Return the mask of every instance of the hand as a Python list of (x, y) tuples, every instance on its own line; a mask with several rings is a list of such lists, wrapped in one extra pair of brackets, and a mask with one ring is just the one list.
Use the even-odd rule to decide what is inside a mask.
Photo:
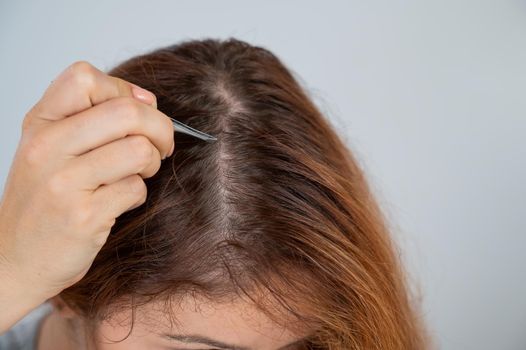
[[(173, 127), (169, 118), (156, 109), (156, 99), (153, 94), (121, 79), (109, 76), (88, 63), (81, 61), (71, 65), (54, 80), (42, 97), (25, 116), (22, 126), (22, 135), (8, 176), (0, 206), (0, 280), (9, 287), (0, 287), (0, 330), (12, 324), (30, 309), (80, 280), (85, 275), (105, 241), (117, 217), (124, 212), (142, 204), (146, 197), (146, 188), (143, 179), (153, 176), (159, 169), (161, 160), (173, 153), (174, 141)], [(12, 293), (20, 303), (20, 307), (10, 306), (10, 316), (5, 316), (4, 310), (15, 301), (7, 299)], [(26, 307), (21, 306), (25, 297)]]

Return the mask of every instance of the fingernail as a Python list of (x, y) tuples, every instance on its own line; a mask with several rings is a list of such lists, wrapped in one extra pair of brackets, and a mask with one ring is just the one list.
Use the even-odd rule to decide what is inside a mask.
[(152, 105), (155, 108), (157, 108), (156, 97), (153, 93), (134, 84), (132, 84), (132, 93), (134, 97), (142, 102)]

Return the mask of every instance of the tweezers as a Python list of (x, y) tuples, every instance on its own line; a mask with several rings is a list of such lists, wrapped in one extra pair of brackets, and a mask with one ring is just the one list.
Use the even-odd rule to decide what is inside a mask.
[(179, 132), (196, 137), (202, 140), (209, 142), (215, 141), (218, 139), (217, 138), (213, 136), (200, 131), (193, 128), (183, 123), (182, 123), (171, 117), (169, 117), (172, 121), (174, 128), (176, 132)]

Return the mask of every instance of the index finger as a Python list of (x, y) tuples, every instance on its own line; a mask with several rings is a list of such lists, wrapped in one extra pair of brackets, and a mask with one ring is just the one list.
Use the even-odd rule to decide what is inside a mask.
[(86, 61), (77, 61), (64, 70), (52, 83), (47, 89), (40, 100), (36, 103), (28, 114), (32, 118), (43, 120), (52, 121), (59, 120), (78, 113), (98, 104), (102, 103), (110, 99), (118, 97), (134, 97), (148, 104), (152, 105), (156, 108), (156, 98), (154, 94), (122, 79), (108, 75), (95, 67)]

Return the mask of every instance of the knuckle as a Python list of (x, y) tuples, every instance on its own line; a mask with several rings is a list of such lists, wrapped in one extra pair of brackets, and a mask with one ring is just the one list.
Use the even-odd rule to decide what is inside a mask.
[(93, 66), (88, 61), (84, 60), (76, 60), (78, 61), (74, 61), (70, 66), (71, 71), (72, 70), (76, 70), (91, 69)]
[(116, 222), (116, 217), (112, 216), (110, 216), (106, 219), (101, 221), (101, 225), (100, 226), (101, 230), (106, 231), (104, 232), (109, 232)]
[(109, 232), (114, 225), (115, 225), (117, 220), (116, 217), (111, 217), (111, 218), (105, 221), (105, 227), (104, 225), (105, 230)]
[(94, 247), (99, 249), (107, 242), (108, 236), (108, 232), (102, 231), (94, 236), (92, 240)]
[(75, 227), (84, 228), (84, 229), (93, 223), (94, 213), (92, 207), (88, 206), (81, 206), (71, 212), (69, 217), (70, 219), (70, 224)]
[(95, 82), (96, 68), (88, 62), (81, 60), (82, 61), (77, 61), (71, 64), (68, 71), (75, 83), (79, 85), (84, 86), (89, 88), (94, 86)]
[(22, 154), (24, 159), (27, 164), (32, 165), (38, 165), (42, 163), (46, 157), (46, 155), (49, 151), (49, 145), (45, 134), (41, 131), (30, 136), (22, 149)]
[(22, 133), (26, 132), (28, 130), (32, 127), (34, 120), (34, 113), (35, 107), (32, 107), (25, 115), (22, 121), (21, 126)]
[(135, 193), (139, 199), (145, 199), (145, 198), (147, 194), (147, 188), (145, 183), (143, 179), (139, 175), (135, 175), (129, 178), (131, 179), (128, 182), (129, 190), (131, 193)]
[(158, 172), (161, 167), (161, 161), (160, 157), (156, 157), (152, 173), (153, 173), (152, 176)]
[(140, 102), (133, 100), (135, 99), (125, 97), (115, 99), (114, 104), (115, 102), (116, 117), (120, 118), (120, 122), (128, 124), (132, 124), (134, 125), (140, 121), (140, 117), (141, 109)]
[(137, 196), (137, 201), (136, 199), (135, 205), (136, 207), (141, 205), (145, 203), (147, 198), (147, 194), (146, 189), (144, 192)]
[(55, 173), (50, 176), (46, 183), (48, 192), (54, 197), (61, 197), (68, 192), (71, 179), (64, 171), (60, 171)]
[(158, 151), (155, 152), (156, 156), (151, 159), (147, 166), (149, 171), (140, 175), (144, 178), (149, 178), (153, 176), (158, 172), (161, 167), (161, 160), (160, 155)]
[(153, 154), (153, 149), (151, 144), (148, 138), (144, 136), (140, 135), (132, 135), (134, 136), (129, 136), (130, 140), (129, 139), (130, 146), (129, 148), (132, 153), (133, 159), (137, 161), (140, 166), (147, 166), (151, 161)]

